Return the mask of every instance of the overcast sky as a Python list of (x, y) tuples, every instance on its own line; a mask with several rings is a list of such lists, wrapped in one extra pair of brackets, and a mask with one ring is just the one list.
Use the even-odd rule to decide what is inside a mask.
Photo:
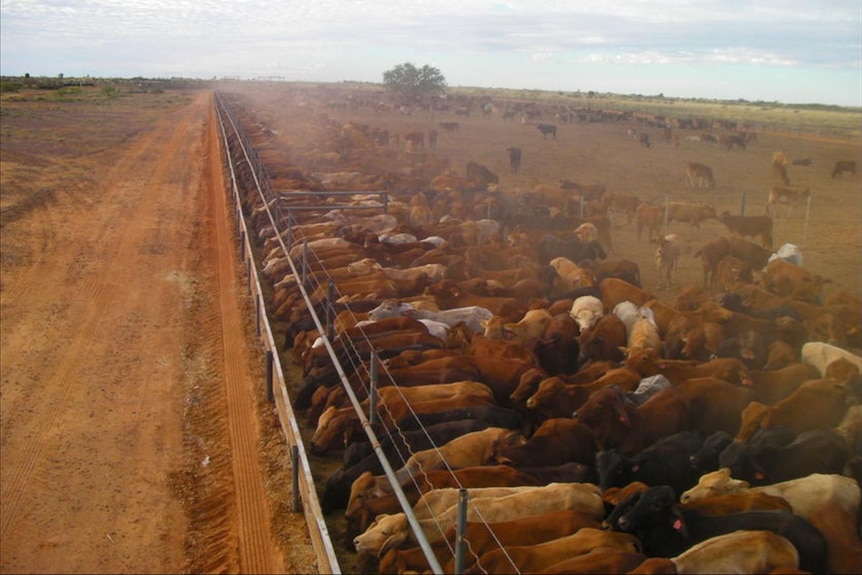
[(383, 72), (403, 62), (438, 67), (449, 85), (636, 94), (862, 106), (862, 0), (270, 0), (0, 0), (0, 71), (3, 75), (125, 77), (282, 77), (287, 80), (382, 82)]

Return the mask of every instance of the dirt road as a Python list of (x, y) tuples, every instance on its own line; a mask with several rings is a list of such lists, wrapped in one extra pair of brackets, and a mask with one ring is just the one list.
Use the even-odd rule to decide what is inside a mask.
[[(2, 268), (0, 288), (0, 417), (2, 456), (0, 476), (0, 570), (5, 573), (314, 572), (314, 559), (301, 513), (287, 518), (283, 447), (271, 407), (262, 399), (263, 369), (228, 221), (218, 144), (208, 92), (193, 92), (184, 97), (158, 100), (162, 109), (138, 119), (139, 126), (113, 146), (96, 143), (98, 130), (81, 109), (43, 108), (4, 104)], [(74, 153), (55, 152), (51, 142), (38, 147), (37, 135), (71, 131), (78, 122)], [(122, 121), (123, 113), (87, 109), (103, 122)], [(45, 202), (26, 201), (40, 191)], [(53, 131), (41, 124), (48, 118), (56, 124)], [(82, 176), (75, 181), (63, 176), (71, 172)]]

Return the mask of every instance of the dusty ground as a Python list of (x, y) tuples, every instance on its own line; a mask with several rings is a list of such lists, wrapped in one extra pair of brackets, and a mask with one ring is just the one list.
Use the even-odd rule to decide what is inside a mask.
[(0, 572), (58, 573), (315, 572), (315, 564), (302, 515), (289, 512), (290, 481), (285, 469), (284, 443), (263, 392), (263, 368), (230, 230), (209, 92), (120, 93), (66, 92), (3, 95), (0, 217), (0, 400)]

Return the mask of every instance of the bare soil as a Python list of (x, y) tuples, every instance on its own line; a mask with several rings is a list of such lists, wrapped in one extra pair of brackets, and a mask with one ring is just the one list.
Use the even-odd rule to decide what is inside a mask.
[(265, 400), (263, 358), (255, 341), (250, 302), (238, 263), (223, 179), (221, 156), (209, 91), (105, 94), (85, 91), (60, 94), (38, 92), (3, 95), (0, 170), (0, 405), (0, 572), (44, 573), (317, 572), (303, 515), (290, 512), (290, 485), (285, 448), (272, 405)]

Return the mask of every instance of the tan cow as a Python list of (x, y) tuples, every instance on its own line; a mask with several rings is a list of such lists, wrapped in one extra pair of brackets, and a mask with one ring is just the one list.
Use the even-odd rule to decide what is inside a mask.
[[(545, 486), (531, 487), (510, 495), (497, 497), (477, 498), (469, 501), (467, 511), (467, 521), (484, 521), (490, 523), (506, 521), (556, 510), (573, 510), (583, 512), (599, 522), (604, 514), (604, 507), (600, 489), (595, 485), (587, 483), (551, 483)], [(358, 554), (365, 554), (377, 557), (409, 540), (416, 544), (415, 537), (403, 512), (390, 515), (380, 514), (367, 530), (354, 539), (354, 545)], [(419, 523), (430, 544), (441, 541), (448, 528), (454, 525), (458, 514), (458, 505), (453, 505), (432, 519), (418, 519)]]
[(703, 475), (696, 486), (684, 492), (680, 500), (685, 503), (716, 495), (748, 491), (763, 493), (783, 498), (791, 505), (794, 513), (808, 520), (823, 533), (827, 541), (827, 573), (857, 573), (862, 562), (862, 542), (858, 534), (856, 524), (862, 496), (859, 485), (853, 478), (834, 474), (814, 474), (801, 478), (758, 487), (750, 487), (747, 482), (732, 478), (728, 467)]
[(810, 198), (810, 189), (806, 187), (773, 186), (770, 190), (768, 195), (768, 199), (765, 210), (767, 215), (772, 216), (771, 209), (775, 204), (787, 204), (787, 217), (790, 217), (795, 207), (802, 203), (807, 202)]
[(790, 186), (790, 181), (786, 169), (786, 159), (783, 152), (775, 152), (773, 155), (771, 167), (774, 180), (782, 186)]

